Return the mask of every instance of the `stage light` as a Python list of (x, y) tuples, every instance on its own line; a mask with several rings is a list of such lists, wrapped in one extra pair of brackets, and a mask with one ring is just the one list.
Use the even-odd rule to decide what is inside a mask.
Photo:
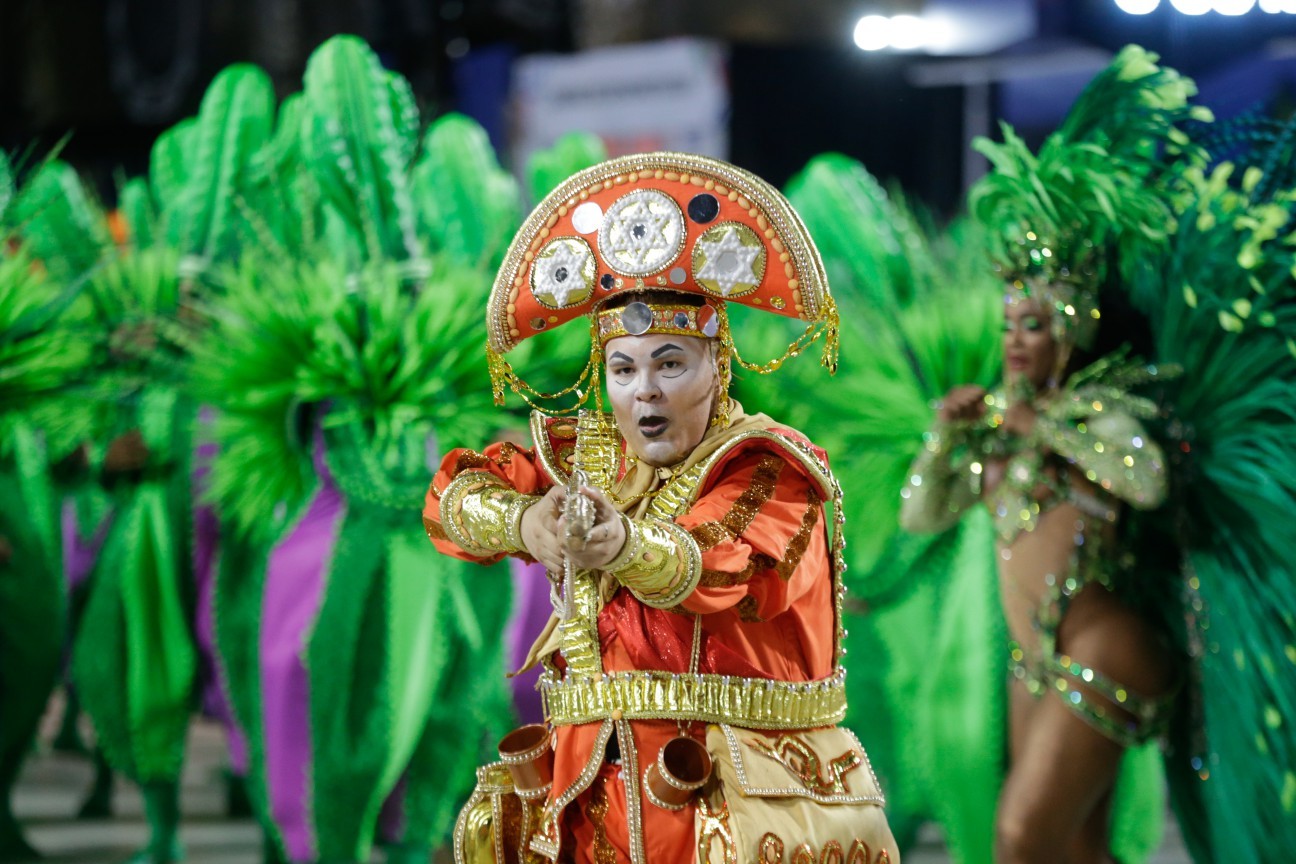
[(878, 15), (869, 15), (860, 18), (855, 27), (853, 36), (855, 44), (861, 49), (867, 51), (877, 51), (887, 48), (891, 43), (891, 19)]
[(1256, 4), (1256, 0), (1214, 0), (1213, 7), (1218, 13), (1228, 16), (1238, 16), (1243, 15), (1252, 10)]
[(1172, 6), (1181, 13), (1195, 16), (1202, 15), (1210, 11), (1213, 5), (1212, 0), (1170, 0)]
[(927, 42), (928, 36), (926, 23), (921, 17), (910, 15), (897, 15), (890, 18), (890, 44), (895, 48), (901, 50), (912, 50), (923, 47)]
[(1145, 15), (1154, 11), (1159, 5), (1160, 0), (1116, 0), (1116, 5), (1123, 11), (1132, 15)]

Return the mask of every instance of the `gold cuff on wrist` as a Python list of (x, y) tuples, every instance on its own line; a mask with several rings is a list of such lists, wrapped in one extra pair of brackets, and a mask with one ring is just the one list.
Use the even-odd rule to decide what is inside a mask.
[(622, 550), (604, 569), (613, 575), (645, 604), (658, 608), (670, 608), (676, 606), (696, 588), (702, 573), (701, 551), (695, 539), (682, 527), (672, 522), (649, 519), (640, 521), (625, 519), (627, 538)]
[(501, 479), (486, 471), (464, 471), (445, 488), (440, 501), (441, 525), (450, 540), (470, 554), (482, 556), (525, 551), (525, 544), (521, 537), (521, 518), (526, 509), (539, 500), (539, 496), (525, 495), (507, 486)]

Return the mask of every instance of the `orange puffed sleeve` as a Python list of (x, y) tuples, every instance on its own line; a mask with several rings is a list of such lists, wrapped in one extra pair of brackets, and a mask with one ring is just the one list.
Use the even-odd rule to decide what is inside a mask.
[(482, 452), (461, 448), (450, 451), (444, 458), (428, 489), (423, 510), (423, 523), (429, 538), (437, 549), (444, 554), (464, 560), (491, 563), (504, 557), (504, 553), (481, 555), (461, 547), (450, 538), (441, 523), (441, 498), (450, 484), (466, 472), (477, 472), (490, 475), (492, 482), (524, 495), (542, 495), (553, 485), (538, 463), (530, 449), (517, 447), (509, 441), (490, 445)]
[(808, 592), (829, 584), (831, 575), (822, 497), (801, 466), (775, 451), (753, 447), (733, 456), (727, 463), (717, 467), (712, 476), (720, 475), (689, 511), (675, 521), (690, 532), (702, 553), (703, 572), (696, 589), (682, 601), (681, 607), (696, 614), (711, 614), (732, 608), (743, 620), (767, 620), (786, 611)]

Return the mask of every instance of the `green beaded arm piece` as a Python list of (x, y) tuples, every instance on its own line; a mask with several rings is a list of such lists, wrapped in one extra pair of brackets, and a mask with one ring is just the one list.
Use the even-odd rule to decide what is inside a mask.
[(966, 424), (953, 424), (937, 421), (924, 436), (924, 447), (911, 465), (907, 481), (901, 491), (902, 502), (899, 517), (901, 528), (912, 533), (938, 533), (951, 527), (959, 521), (963, 513), (978, 501), (980, 496), (980, 477), (974, 470), (976, 458), (970, 444), (971, 430)]
[[(1030, 437), (1033, 444), (1047, 449), (1076, 465), (1089, 480), (1108, 493), (1138, 509), (1153, 509), (1164, 502), (1167, 492), (1167, 480), (1163, 452), (1137, 419), (1125, 410), (1126, 406), (1108, 404), (1099, 399), (1087, 399), (1087, 413), (1077, 418), (1076, 407), (1088, 396), (1077, 392), (1072, 399), (1055, 403), (1038, 416)], [(1132, 401), (1138, 397), (1129, 397), (1119, 402)]]

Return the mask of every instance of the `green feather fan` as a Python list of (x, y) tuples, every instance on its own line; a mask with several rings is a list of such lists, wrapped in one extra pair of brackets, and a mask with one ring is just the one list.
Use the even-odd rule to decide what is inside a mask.
[(85, 187), (72, 167), (60, 160), (49, 160), (39, 167), (22, 187), (14, 202), (12, 218), (32, 253), (59, 281), (70, 282), (100, 263), (112, 251), (112, 241), (102, 209)]
[[(7, 427), (32, 411), (42, 409), (51, 398), (77, 383), (90, 363), (94, 344), (82, 333), (78, 333), (67, 312), (73, 295), (67, 288), (48, 276), (27, 249), (21, 246), (10, 249), (0, 239), (0, 424)], [(0, 442), (8, 441), (7, 433), (0, 431)]]
[(304, 79), (301, 143), (304, 162), (326, 202), (346, 228), (357, 262), (382, 260), (401, 261), (419, 260), (424, 255), (408, 178), (417, 143), (418, 115), (407, 81), (385, 70), (368, 45), (353, 36), (337, 36), (324, 43), (310, 56)]
[[(363, 464), (351, 467), (374, 477), (374, 494), (421, 496), (427, 481), (428, 440), (450, 429), (462, 440), (488, 440), (499, 423), (479, 345), (488, 287), (484, 274), (435, 258), (429, 279), (412, 284), (394, 262), (379, 263), (350, 274), (342, 263), (321, 255), (316, 263), (251, 260), (224, 276), (225, 292), (211, 314), (211, 326), (195, 352), (195, 386), (219, 411), (216, 436), (222, 447), (212, 468), (213, 497), (243, 530), (269, 527), (282, 504), (291, 511), (309, 490), (313, 475), (307, 458), (308, 406), (328, 405), (324, 426), (359, 441)], [(256, 485), (244, 482), (249, 473), (260, 478)]]
[(1093, 79), (1077, 100), (1061, 128), (1049, 136), (1035, 155), (1006, 124), (1002, 144), (979, 138), (972, 146), (989, 159), (993, 170), (969, 192), (969, 209), (989, 230), (990, 252), (1008, 279), (1038, 275), (1047, 280), (1078, 281), (1095, 285), (1105, 278), (1109, 247), (1120, 244), (1122, 256), (1138, 255), (1137, 250), (1163, 241), (1172, 229), (1173, 177), (1166, 177), (1167, 153), (1179, 157), (1172, 164), (1184, 165), (1202, 158), (1179, 127), (1191, 119), (1209, 118), (1209, 112), (1186, 104), (1195, 91), (1193, 83), (1173, 70), (1156, 66), (1157, 56), (1133, 45), (1125, 47), (1107, 68)]
[(202, 270), (215, 260), (232, 257), (240, 247), (240, 231), (246, 231), (249, 203), (246, 199), (249, 165), (255, 153), (269, 140), (273, 126), (275, 105), (273, 87), (267, 75), (254, 65), (238, 64), (222, 70), (208, 88), (195, 121), (185, 134), (186, 173), (181, 189), (167, 209), (165, 218), (175, 223), (177, 244), (187, 268)]
[(1227, 183), (1232, 167), (1226, 163), (1210, 174), (1188, 172), (1192, 203), (1181, 211), (1174, 241), (1139, 270), (1140, 282), (1129, 289), (1148, 311), (1156, 338), (1156, 360), (1183, 366), (1183, 374), (1168, 384), (1165, 399), (1171, 410), (1160, 431), (1169, 442), (1174, 490), (1169, 507), (1153, 516), (1162, 536), (1174, 537), (1183, 557), (1190, 650), (1196, 655), (1183, 700), (1186, 709), (1165, 758), (1172, 794), (1187, 843), (1197, 860), (1278, 861), (1296, 844), (1296, 739), (1287, 719), (1296, 715), (1296, 623), (1289, 600), (1296, 591), (1296, 571), (1291, 558), (1291, 526), (1296, 523), (1296, 262), (1290, 238), (1282, 235), (1296, 190), (1258, 197), (1259, 172), (1249, 172), (1237, 189)]
[(521, 220), (519, 195), (516, 181), (500, 167), (485, 131), (475, 122), (465, 116), (452, 113), (439, 118), (424, 135), (422, 151), (413, 173), (414, 193), (418, 202), (421, 229), (429, 236), (433, 247), (461, 264), (493, 270), (500, 263), (514, 231)]
[(607, 156), (606, 148), (599, 137), (590, 133), (572, 132), (560, 137), (551, 147), (535, 151), (528, 159), (525, 172), (528, 186), (529, 201), (538, 202), (564, 181), (578, 172), (606, 160)]

